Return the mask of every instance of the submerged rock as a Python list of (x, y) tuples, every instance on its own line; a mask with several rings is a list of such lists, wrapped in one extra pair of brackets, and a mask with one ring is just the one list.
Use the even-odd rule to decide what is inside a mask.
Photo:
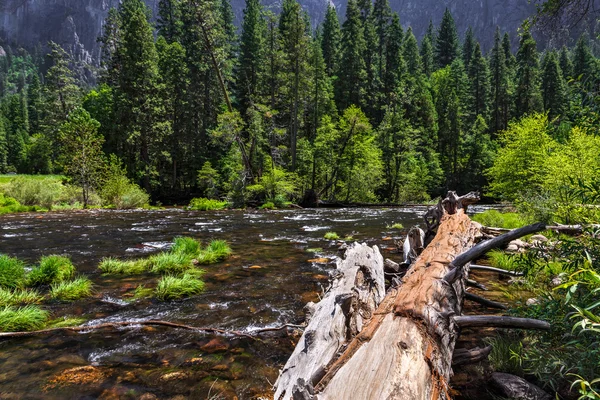
[(514, 375), (503, 373), (493, 373), (491, 379), (492, 385), (498, 390), (501, 395), (510, 399), (527, 400), (551, 400), (551, 396), (540, 388), (524, 379)]
[(229, 349), (229, 344), (225, 342), (220, 338), (215, 338), (206, 343), (205, 345), (201, 346), (201, 350), (208, 353), (213, 353), (223, 351), (227, 351), (225, 350)]

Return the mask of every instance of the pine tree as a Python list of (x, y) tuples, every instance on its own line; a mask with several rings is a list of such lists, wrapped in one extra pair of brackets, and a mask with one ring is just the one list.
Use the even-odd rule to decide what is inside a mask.
[(489, 70), (486, 59), (483, 57), (479, 43), (476, 43), (468, 72), (470, 82), (471, 102), (470, 112), (471, 122), (475, 122), (478, 116), (482, 116), (485, 122), (488, 113), (488, 109), (490, 90), (490, 79)]
[(117, 49), (121, 44), (121, 17), (117, 9), (111, 8), (108, 13), (107, 17), (102, 28), (102, 34), (98, 39), (101, 44), (101, 52), (100, 59), (101, 69), (99, 75), (99, 81), (113, 87), (117, 85), (121, 63)]
[(329, 3), (323, 24), (322, 39), (321, 41), (322, 45), (322, 51), (326, 67), (326, 71), (329, 76), (333, 76), (337, 73), (340, 56), (340, 47), (341, 33), (339, 21), (335, 7), (330, 4)]
[[(388, 2), (388, 0), (375, 0), (373, 10), (373, 21), (378, 40), (377, 59), (379, 61), (378, 68), (378, 73), (379, 79), (383, 81), (384, 77), (385, 54), (385, 50), (389, 44), (388, 32), (390, 24), (392, 21), (392, 12)], [(395, 15), (396, 19), (397, 15)]]
[(490, 56), (490, 73), (491, 95), (492, 103), (490, 119), (491, 121), (490, 128), (494, 133), (507, 128), (510, 117), (510, 103), (509, 78), (506, 63), (505, 54), (502, 45), (499, 28), (496, 28), (494, 43)]
[(43, 104), (41, 83), (38, 74), (34, 72), (31, 77), (31, 80), (27, 89), (27, 95), (29, 106), (29, 112), (30, 134), (39, 133), (41, 129), (42, 113)]
[(266, 94), (264, 88), (264, 75), (266, 66), (265, 51), (266, 27), (265, 22), (262, 16), (262, 7), (259, 0), (247, 0), (243, 18), (240, 45), (240, 51), (237, 76), (238, 98), (241, 109), (241, 114), (245, 116), (245, 112), (250, 105), (256, 102), (261, 102), (261, 94)]
[(403, 58), (405, 62), (408, 73), (413, 76), (419, 75), (423, 73), (423, 67), (421, 62), (421, 58), (419, 52), (417, 41), (414, 35), (411, 27), (410, 26), (404, 36), (404, 40), (402, 52)]
[(465, 67), (468, 72), (469, 70), (472, 56), (475, 49), (475, 40), (473, 30), (470, 26), (467, 30), (465, 35), (465, 39), (462, 48), (462, 59)]
[[(504, 53), (507, 68), (510, 75), (516, 67), (517, 62), (515, 57), (512, 52), (511, 41), (509, 35), (506, 31), (503, 36), (502, 42), (502, 46)], [(512, 79), (512, 74), (511, 77)]]
[(4, 173), (8, 172), (8, 155), (7, 138), (5, 126), (4, 116), (0, 112), (0, 173)]
[(542, 111), (543, 105), (540, 90), (540, 84), (538, 54), (536, 47), (536, 43), (532, 36), (528, 27), (526, 27), (521, 36), (519, 48), (517, 55), (517, 84), (515, 96), (516, 112), (517, 117), (534, 112)]
[(542, 80), (542, 90), (544, 109), (547, 111), (550, 118), (564, 114), (568, 107), (568, 98), (566, 94), (566, 85), (558, 62), (558, 58), (556, 53), (553, 51), (547, 54), (545, 62)]
[[(383, 82), (380, 76), (384, 73), (383, 68), (384, 61), (380, 59), (378, 50), (381, 46), (382, 53), (386, 43), (380, 45), (375, 19), (370, 8), (368, 8), (369, 13), (363, 23), (363, 29), (366, 46), (364, 56), (366, 76), (365, 99), (363, 110), (369, 119), (377, 124), (381, 121), (382, 115), (382, 106), (384, 99), (382, 91)], [(396, 46), (401, 46), (401, 36), (400, 41)], [(362, 11), (366, 13), (367, 9)]]
[(180, 0), (160, 0), (158, 6), (157, 30), (159, 35), (164, 37), (168, 44), (180, 39), (182, 26)]
[(355, 0), (349, 0), (346, 15), (346, 19), (342, 27), (341, 54), (341, 60), (337, 74), (338, 78), (336, 82), (336, 103), (340, 110), (345, 109), (351, 105), (363, 105), (364, 101), (366, 82), (367, 77), (364, 56), (366, 48), (361, 20), (360, 19), (360, 10)]
[(423, 67), (423, 71), (426, 76), (430, 76), (435, 69), (435, 63), (434, 58), (433, 45), (431, 40), (429, 36), (425, 36), (422, 42), (420, 51), (421, 59)]
[(566, 46), (561, 47), (559, 64), (565, 78), (566, 79), (567, 79), (573, 76), (573, 64), (570, 58), (569, 51)]
[(450, 11), (446, 9), (441, 22), (435, 48), (435, 57), (437, 68), (443, 68), (451, 64), (459, 55), (459, 41), (455, 23)]
[(595, 59), (591, 52), (589, 45), (589, 41), (587, 33), (583, 33), (579, 39), (573, 51), (573, 72), (574, 78), (579, 78), (584, 81), (592, 77), (595, 69)]
[(387, 37), (388, 42), (385, 51), (385, 60), (383, 90), (385, 97), (385, 103), (388, 107), (391, 103), (393, 94), (400, 88), (401, 80), (405, 72), (404, 60), (402, 54), (403, 34), (398, 15), (394, 14), (392, 21), (389, 27)]

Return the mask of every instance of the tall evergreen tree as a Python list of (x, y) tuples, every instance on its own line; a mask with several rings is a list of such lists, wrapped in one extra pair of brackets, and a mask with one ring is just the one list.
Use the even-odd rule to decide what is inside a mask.
[(475, 49), (475, 39), (472, 27), (469, 26), (467, 30), (465, 35), (465, 39), (462, 48), (462, 59), (466, 70), (469, 71), (470, 67), (471, 59), (473, 57), (473, 53)]
[(515, 96), (516, 112), (517, 117), (534, 112), (542, 111), (543, 105), (540, 90), (539, 58), (535, 42), (527, 26), (522, 33), (519, 48), (517, 55), (517, 84)]
[(266, 25), (262, 15), (262, 7), (259, 0), (246, 0), (246, 7), (244, 11), (240, 44), (240, 49), (237, 78), (238, 98), (241, 109), (241, 114), (245, 116), (245, 112), (250, 105), (256, 102), (261, 102), (260, 98), (261, 94), (266, 94), (264, 90), (266, 61), (265, 57)]
[(560, 53), (559, 64), (565, 78), (566, 79), (571, 78), (573, 75), (573, 64), (570, 58), (569, 51), (565, 45), (561, 49)]
[(392, 12), (388, 0), (375, 0), (373, 10), (373, 21), (378, 40), (377, 54), (378, 66), (377, 65), (379, 79), (383, 81), (384, 77), (385, 54), (385, 48), (389, 45), (388, 34), (388, 28), (392, 20)]
[(438, 68), (443, 68), (451, 64), (459, 55), (459, 41), (455, 23), (450, 11), (446, 9), (441, 22), (436, 42), (435, 50), (436, 64)]
[(8, 155), (7, 138), (5, 126), (4, 116), (0, 112), (0, 173), (4, 173), (8, 172)]
[(542, 79), (542, 93), (544, 105), (544, 109), (548, 112), (550, 118), (564, 114), (568, 107), (568, 98), (566, 92), (566, 86), (561, 69), (560, 68), (557, 55), (553, 50), (546, 57)]
[(27, 93), (29, 112), (30, 133), (32, 134), (39, 133), (41, 129), (43, 103), (41, 82), (37, 73), (33, 73), (27, 89)]
[(403, 58), (405, 62), (408, 73), (413, 76), (423, 74), (423, 68), (420, 55), (418, 46), (417, 41), (414, 35), (411, 27), (409, 27), (404, 37), (402, 52)]
[(468, 71), (468, 73), (470, 84), (471, 104), (470, 109), (470, 122), (474, 123), (478, 116), (482, 116), (485, 122), (488, 113), (488, 109), (490, 90), (490, 79), (489, 70), (486, 59), (483, 57), (479, 43), (476, 43)]
[(583, 33), (579, 39), (573, 51), (573, 72), (574, 78), (580, 78), (585, 81), (586, 80), (593, 76), (596, 62), (591, 52), (589, 45), (589, 39), (587, 33)]
[[(512, 52), (511, 40), (509, 34), (505, 32), (502, 39), (502, 49), (503, 47), (507, 68), (510, 75), (516, 67), (517, 62), (515, 57)], [(512, 79), (512, 74), (511, 77)]]
[(158, 4), (158, 11), (157, 26), (158, 34), (162, 36), (166, 39), (167, 43), (171, 43), (180, 39), (181, 31), (182, 27), (181, 14), (180, 0), (160, 0)]
[(509, 79), (504, 50), (502, 44), (499, 28), (497, 28), (494, 39), (494, 44), (490, 56), (490, 73), (491, 95), (492, 102), (490, 119), (491, 121), (490, 128), (494, 133), (507, 128), (510, 117), (510, 102)]
[(399, 89), (402, 78), (405, 72), (404, 60), (402, 54), (403, 34), (398, 15), (394, 14), (392, 21), (388, 30), (387, 39), (388, 41), (385, 52), (384, 81), (383, 89), (385, 97), (385, 104), (390, 105), (392, 95)]
[(422, 42), (420, 51), (421, 59), (423, 67), (423, 71), (426, 76), (430, 76), (435, 69), (435, 62), (434, 57), (433, 44), (429, 36), (425, 36)]
[(365, 96), (366, 81), (367, 77), (364, 56), (366, 45), (364, 38), (362, 23), (360, 17), (360, 10), (355, 0), (349, 0), (346, 13), (346, 19), (342, 27), (341, 54), (341, 60), (337, 74), (338, 78), (336, 82), (336, 103), (340, 110), (345, 109), (351, 105), (355, 105), (360, 106), (364, 104)]
[(321, 41), (322, 45), (322, 51), (326, 67), (326, 71), (329, 76), (333, 76), (337, 73), (340, 57), (340, 47), (341, 33), (339, 21), (335, 7), (330, 4), (329, 3), (323, 24), (322, 39)]

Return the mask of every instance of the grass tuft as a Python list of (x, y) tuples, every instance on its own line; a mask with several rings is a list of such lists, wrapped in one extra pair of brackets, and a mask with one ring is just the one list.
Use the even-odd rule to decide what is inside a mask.
[(212, 264), (223, 260), (231, 254), (231, 250), (229, 246), (225, 241), (221, 240), (212, 240), (205, 250), (200, 251), (196, 258), (199, 264), (203, 265)]
[(157, 299), (163, 301), (177, 299), (201, 293), (204, 289), (204, 282), (200, 279), (191, 274), (185, 274), (181, 277), (177, 277), (168, 275), (160, 279), (156, 288), (155, 291)]
[(495, 249), (490, 251), (485, 255), (488, 257), (491, 266), (502, 269), (512, 271), (518, 269), (516, 261), (515, 256), (504, 252), (504, 251)]
[(91, 296), (92, 281), (85, 277), (80, 277), (72, 281), (62, 282), (51, 286), (50, 297), (54, 299), (66, 301), (72, 301)]
[(143, 259), (135, 260), (121, 260), (111, 257), (107, 257), (102, 260), (98, 267), (103, 273), (108, 274), (124, 274), (131, 275), (140, 274), (146, 272), (148, 268), (148, 261)]
[(151, 297), (153, 293), (153, 290), (149, 288), (145, 288), (144, 285), (138, 285), (135, 290), (132, 298), (130, 299), (133, 301)]
[(148, 261), (148, 262), (151, 267), (151, 272), (156, 273), (181, 273), (193, 267), (192, 262), (192, 257), (189, 255), (184, 253), (168, 252), (164, 252), (151, 256)]
[(395, 229), (400, 230), (404, 228), (403, 224), (399, 223), (394, 223), (391, 225), (387, 225), (386, 228), (389, 229)]
[(228, 206), (228, 202), (204, 198), (195, 198), (191, 200), (191, 201), (188, 207), (191, 210), (207, 211), (214, 210), (222, 210)]
[(335, 232), (328, 232), (324, 235), (324, 239), (329, 240), (337, 240), (340, 238), (338, 234)]
[(48, 316), (48, 312), (34, 305), (27, 305), (27, 306), (16, 308), (12, 306), (6, 306), (0, 309), (0, 331), (6, 332), (23, 331), (38, 330), (43, 328)]
[(44, 298), (37, 292), (32, 290), (28, 290), (18, 289), (11, 290), (0, 288), (0, 307), (17, 305), (38, 303)]
[(68, 317), (64, 317), (49, 321), (46, 325), (47, 328), (54, 328), (73, 327), (78, 326), (86, 322), (88, 320), (84, 318), (77, 318), (73, 317), (69, 318)]
[(38, 286), (59, 283), (72, 278), (75, 273), (75, 268), (68, 257), (56, 255), (49, 255), (41, 258), (39, 266), (30, 272), (27, 277), (27, 282), (28, 286)]
[(188, 255), (192, 257), (196, 256), (200, 250), (200, 243), (196, 240), (192, 238), (188, 237), (176, 237), (172, 246), (171, 251), (175, 253), (179, 253)]
[(487, 210), (481, 213), (475, 214), (472, 218), (473, 220), (480, 223), (485, 226), (490, 227), (513, 229), (519, 228), (527, 225), (529, 221), (522, 216), (516, 213), (503, 213), (497, 210)]
[(11, 289), (23, 287), (25, 283), (25, 272), (24, 263), (16, 258), (5, 255), (0, 255), (0, 287), (9, 288)]

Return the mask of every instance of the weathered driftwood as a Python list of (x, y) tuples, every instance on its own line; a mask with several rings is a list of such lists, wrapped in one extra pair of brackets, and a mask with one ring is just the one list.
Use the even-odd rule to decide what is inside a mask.
[(488, 290), (486, 286), (474, 280), (468, 279), (467, 278), (465, 282), (467, 286), (469, 286), (474, 287), (484, 291), (486, 291)]
[(550, 330), (550, 325), (548, 322), (540, 320), (528, 318), (521, 318), (505, 316), (487, 315), (477, 315), (475, 316), (455, 316), (453, 319), (456, 325), (461, 328), (470, 327), (487, 327), (506, 328), (529, 329)]
[(471, 301), (476, 302), (482, 305), (490, 308), (503, 309), (507, 309), (507, 307), (501, 303), (487, 299), (483, 297), (476, 295), (472, 293), (466, 292), (465, 295), (465, 299)]
[(485, 266), (481, 265), (471, 264), (470, 266), (470, 270), (478, 270), (490, 272), (495, 272), (503, 275), (516, 276), (522, 276), (525, 274), (524, 273), (516, 271), (511, 271), (493, 267), (489, 266)]
[(486, 359), (492, 350), (492, 346), (486, 346), (488, 347), (481, 348), (477, 347), (473, 349), (456, 349), (453, 355), (452, 364), (454, 367), (462, 365), (477, 363)]
[(376, 246), (372, 248), (364, 244), (354, 243), (346, 252), (344, 260), (338, 262), (332, 285), (321, 301), (314, 306), (311, 318), (295, 350), (285, 365), (275, 385), (275, 399), (283, 398), (287, 400), (293, 396), (295, 388), (298, 393), (296, 397), (303, 396), (303, 388), (309, 387), (321, 378), (328, 363), (332, 360), (342, 347), (360, 332), (367, 321), (372, 318), (375, 310), (385, 296), (385, 290), (383, 258)]

